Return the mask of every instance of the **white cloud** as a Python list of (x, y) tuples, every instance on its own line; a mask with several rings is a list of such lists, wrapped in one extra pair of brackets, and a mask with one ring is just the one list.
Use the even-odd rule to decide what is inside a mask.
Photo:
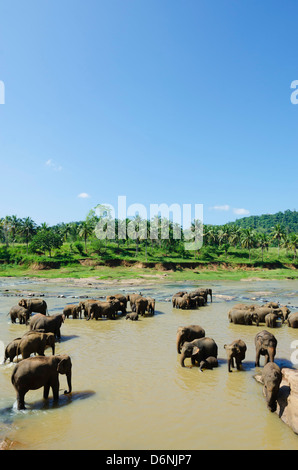
[(48, 167), (54, 170), (55, 171), (60, 171), (62, 170), (62, 166), (61, 165), (57, 165), (52, 159), (48, 159), (45, 164)]
[(90, 195), (87, 193), (83, 192), (78, 195), (79, 198), (84, 198), (82, 199), (86, 198), (90, 198)]
[(224, 211), (228, 211), (230, 208), (230, 206), (228, 205), (217, 205), (210, 208), (214, 210)]
[(251, 212), (249, 210), (242, 208), (234, 208), (233, 211), (235, 214), (240, 215), (247, 215)]

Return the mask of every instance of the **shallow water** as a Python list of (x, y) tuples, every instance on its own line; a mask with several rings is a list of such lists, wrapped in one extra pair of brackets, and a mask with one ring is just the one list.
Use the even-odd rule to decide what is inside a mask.
[[(296, 281), (267, 281), (239, 282), (221, 282), (201, 282), (200, 286), (209, 286), (214, 290), (213, 302), (197, 310), (185, 311), (173, 309), (169, 298), (182, 287), (189, 291), (195, 286), (190, 284), (160, 284), (141, 288), (143, 294), (153, 295), (157, 300), (155, 316), (131, 322), (120, 316), (116, 321), (106, 320), (93, 321), (67, 319), (61, 329), (62, 339), (56, 346), (56, 353), (66, 353), (71, 356), (73, 365), (73, 391), (70, 397), (62, 395), (67, 386), (65, 375), (60, 377), (60, 399), (58, 405), (54, 405), (51, 397), (46, 403), (42, 399), (42, 390), (30, 391), (25, 398), (27, 411), (17, 411), (15, 392), (10, 381), (14, 364), (0, 364), (0, 439), (6, 437), (15, 442), (16, 449), (105, 449), (109, 450), (168, 449), (298, 449), (298, 436), (274, 414), (268, 412), (262, 393), (262, 386), (252, 377), (263, 368), (254, 368), (254, 336), (264, 327), (233, 325), (228, 322), (227, 313), (233, 304), (243, 301), (260, 304), (268, 300), (277, 300), (298, 311), (298, 287)], [(43, 294), (51, 314), (60, 312), (67, 303), (77, 303), (80, 296), (96, 297), (119, 292), (138, 292), (140, 288), (126, 287), (114, 288), (103, 285), (98, 287), (79, 287), (65, 283), (34, 282), (24, 279), (0, 279), (0, 339), (5, 344), (24, 333), (29, 327), (10, 323), (7, 313), (23, 293)], [(219, 350), (219, 365), (217, 369), (199, 372), (198, 368), (181, 368), (176, 350), (176, 331), (179, 325), (200, 324), (206, 331), (206, 335), (215, 339)], [(278, 340), (276, 362), (281, 366), (291, 366), (291, 342), (298, 337), (298, 331), (284, 326), (271, 330)], [(228, 373), (224, 345), (239, 338), (246, 342), (248, 349), (242, 370)]]

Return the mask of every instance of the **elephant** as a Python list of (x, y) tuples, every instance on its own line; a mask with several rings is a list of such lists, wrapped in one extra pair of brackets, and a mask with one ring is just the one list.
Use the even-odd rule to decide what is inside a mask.
[(191, 300), (188, 294), (185, 294), (181, 297), (175, 297), (173, 300), (173, 305), (175, 308), (182, 309), (190, 309), (191, 304)]
[(11, 322), (12, 323), (16, 323), (16, 319), (18, 318), (20, 324), (28, 324), (28, 323), (30, 316), (30, 311), (22, 306), (16, 305), (12, 307), (11, 308), (8, 314), (9, 316), (10, 314)]
[(30, 330), (35, 330), (40, 329), (47, 333), (52, 332), (59, 341), (61, 337), (60, 329), (64, 321), (64, 317), (63, 312), (62, 314), (58, 314), (50, 316), (46, 316), (42, 314), (35, 314), (30, 320), (29, 324)]
[(233, 309), (231, 309), (228, 313), (228, 318), (230, 322), (230, 323), (246, 325), (252, 325), (253, 321), (255, 321), (258, 327), (258, 317), (253, 313), (246, 309), (239, 310)]
[(107, 302), (108, 301), (118, 299), (120, 303), (121, 304), (123, 305), (122, 309), (122, 313), (125, 314), (126, 314), (127, 305), (127, 301), (128, 301), (126, 296), (122, 294), (114, 294), (116, 295), (111, 295), (106, 297)]
[(265, 323), (265, 318), (267, 314), (273, 313), (277, 315), (279, 317), (283, 317), (281, 309), (276, 309), (265, 307), (255, 307), (253, 311), (254, 315), (257, 315), (259, 320), (259, 323)]
[(196, 308), (201, 306), (205, 306), (206, 304), (205, 298), (204, 297), (200, 295), (195, 295), (197, 296), (192, 297), (190, 302), (191, 304), (191, 308)]
[(28, 309), (31, 313), (40, 313), (46, 315), (47, 313), (47, 302), (41, 299), (25, 299), (23, 298), (17, 303), (21, 306)]
[(293, 312), (289, 314), (287, 320), (289, 328), (290, 327), (294, 328), (298, 328), (298, 312)]
[(203, 360), (202, 360), (199, 366), (199, 367), (201, 371), (204, 369), (213, 369), (214, 367), (218, 367), (218, 361), (216, 357), (210, 356)]
[(17, 355), (18, 347), (20, 342), (22, 338), (16, 338), (8, 344), (5, 349), (4, 358), (3, 363), (5, 363), (8, 358), (12, 363), (13, 361), (13, 360)]
[(270, 313), (265, 316), (265, 322), (266, 326), (271, 328), (275, 328), (277, 325), (278, 316), (274, 313)]
[(210, 296), (211, 303), (212, 301), (212, 289), (208, 288), (198, 288), (191, 292), (191, 295), (194, 296), (198, 295), (203, 297), (205, 299), (205, 303), (209, 302), (208, 301), (208, 296)]
[(144, 316), (146, 313), (148, 306), (149, 303), (147, 299), (143, 297), (139, 297), (141, 298), (136, 299), (135, 304), (135, 310), (138, 315)]
[(281, 381), (282, 381), (282, 373), (280, 367), (276, 363), (272, 362), (268, 362), (263, 368), (262, 373), (261, 380), (263, 384), (263, 393), (264, 393), (268, 409), (272, 412), (276, 411), (277, 405), (277, 399)]
[(55, 337), (54, 333), (50, 332), (47, 333), (39, 332), (33, 330), (26, 333), (21, 339), (18, 343), (17, 352), (17, 357), (20, 353), (23, 359), (29, 358), (32, 353), (35, 353), (39, 355), (44, 356), (45, 349), (49, 346), (52, 348), (52, 354), (55, 355)]
[(231, 368), (233, 367), (234, 369), (234, 359), (235, 359), (237, 370), (240, 370), (242, 361), (245, 359), (245, 355), (247, 348), (247, 347), (244, 341), (240, 339), (234, 341), (230, 344), (226, 344), (224, 345), (224, 349), (226, 350), (228, 361), (228, 372), (232, 372)]
[(127, 300), (129, 300), (131, 309), (132, 311), (136, 311), (136, 308), (135, 303), (137, 299), (142, 297), (142, 295), (140, 294), (130, 294), (126, 296)]
[(65, 390), (63, 394), (70, 394), (72, 390), (71, 377), (71, 371), (72, 367), (71, 358), (67, 355), (53, 355), (51, 356), (34, 356), (23, 360), (16, 365), (11, 376), (11, 381), (16, 391), (17, 397), (17, 407), (19, 411), (25, 409), (25, 394), (30, 390), (35, 390), (44, 387), (43, 396), (44, 400), (48, 398), (50, 387), (52, 388), (54, 402), (59, 400), (59, 373), (66, 375), (69, 391)]
[(274, 335), (266, 330), (263, 330), (255, 336), (255, 340), (256, 354), (255, 366), (259, 366), (260, 359), (260, 355), (265, 355), (265, 365), (269, 362), (274, 362), (274, 358), (276, 353), (277, 341)]
[(279, 303), (277, 302), (270, 301), (263, 305), (263, 307), (271, 308), (275, 309), (279, 308)]
[(138, 319), (139, 318), (137, 313), (135, 312), (130, 312), (132, 313), (127, 313), (126, 316), (126, 320), (129, 319), (133, 321), (137, 321)]
[(148, 303), (147, 309), (146, 310), (150, 315), (154, 315), (155, 311), (155, 299), (151, 298), (152, 297), (147, 297)]
[(113, 300), (109, 302), (107, 301), (97, 301), (92, 303), (92, 302), (88, 303), (86, 310), (87, 312), (87, 320), (95, 318), (96, 320), (101, 317), (106, 317), (110, 319), (115, 319), (116, 317), (117, 310), (119, 301), (117, 302)]
[[(172, 304), (173, 308), (175, 308), (177, 307), (176, 302), (177, 299), (184, 297), (187, 302), (189, 304), (190, 302), (190, 298), (187, 292), (181, 291), (172, 296)], [(191, 305), (189, 305), (185, 308), (189, 308), (187, 307)], [(187, 296), (185, 297), (183, 296)]]
[(192, 365), (199, 364), (204, 360), (210, 356), (217, 358), (218, 353), (218, 349), (217, 345), (213, 339), (208, 337), (201, 338), (192, 340), (194, 341), (184, 343), (181, 350), (181, 356), (180, 363), (182, 367), (186, 367), (184, 363), (185, 359), (190, 357)]
[(198, 339), (204, 337), (205, 337), (205, 331), (201, 326), (197, 325), (190, 325), (188, 326), (180, 327), (177, 329), (176, 344), (178, 354), (182, 353), (181, 352), (181, 349), (184, 343), (193, 341), (194, 339)]
[(63, 316), (64, 314), (65, 318), (69, 318), (69, 316), (72, 316), (73, 319), (76, 319), (80, 317), (82, 308), (80, 305), (72, 304), (68, 304), (70, 305), (66, 305), (63, 310)]
[(285, 322), (288, 318), (288, 317), (291, 312), (291, 310), (286, 306), (280, 306), (281, 314), (282, 318), (282, 322)]
[(81, 301), (79, 302), (79, 306), (81, 310), (80, 315), (80, 319), (83, 311), (84, 312), (84, 316), (87, 317), (87, 305), (88, 307), (89, 303), (93, 303), (98, 302), (98, 299), (86, 299), (88, 300)]

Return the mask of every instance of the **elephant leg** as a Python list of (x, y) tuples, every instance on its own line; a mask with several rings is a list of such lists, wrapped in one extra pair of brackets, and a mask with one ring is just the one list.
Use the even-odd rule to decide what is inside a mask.
[(26, 390), (25, 392), (23, 391), (18, 390), (17, 393), (17, 409), (20, 410), (24, 410), (25, 408), (25, 401), (24, 401)]
[(59, 397), (59, 381), (57, 377), (57, 380), (53, 381), (51, 385), (51, 386), (53, 393), (53, 397), (54, 401), (58, 401)]
[(44, 386), (43, 397), (46, 401), (48, 398), (49, 394), (50, 384), (48, 383), (47, 382)]
[(258, 351), (257, 349), (256, 354), (255, 366), (259, 367), (260, 353), (259, 349)]

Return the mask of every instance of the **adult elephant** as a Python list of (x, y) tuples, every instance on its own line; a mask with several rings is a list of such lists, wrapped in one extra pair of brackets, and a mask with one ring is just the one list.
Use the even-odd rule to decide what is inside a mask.
[(115, 319), (117, 311), (119, 300), (117, 304), (117, 302), (113, 300), (113, 301), (102, 301), (92, 302), (88, 303), (87, 307), (86, 308), (87, 316), (86, 320), (93, 319), (97, 319), (102, 317), (106, 317), (110, 319)]
[(46, 316), (42, 314), (37, 314), (30, 318), (29, 326), (30, 330), (35, 330), (39, 329), (47, 333), (52, 332), (59, 341), (61, 337), (60, 330), (61, 326), (64, 321), (64, 314), (58, 314), (50, 316)]
[(283, 318), (282, 311), (280, 308), (272, 309), (274, 308), (264, 307), (256, 307), (258, 308), (254, 308), (253, 313), (258, 316), (259, 322), (260, 323), (265, 323), (265, 319), (266, 315), (273, 313), (279, 317), (277, 318)]
[(185, 294), (181, 297), (174, 297), (173, 301), (173, 305), (175, 308), (182, 309), (190, 309), (191, 307), (191, 299), (189, 295), (187, 294)]
[(128, 301), (126, 296), (122, 294), (113, 294), (115, 295), (110, 295), (106, 297), (106, 300), (109, 301), (113, 300), (117, 300), (119, 301), (121, 306), (121, 310), (123, 314), (126, 314), (127, 305), (127, 301)]
[(28, 358), (23, 360), (15, 366), (11, 377), (11, 381), (16, 391), (17, 397), (17, 406), (18, 410), (25, 409), (25, 395), (30, 390), (35, 390), (44, 387), (43, 396), (44, 400), (48, 398), (50, 388), (52, 388), (54, 401), (59, 400), (59, 374), (65, 374), (67, 379), (68, 389), (64, 391), (64, 394), (68, 394), (72, 392), (71, 375), (72, 366), (71, 359), (68, 355), (58, 355), (56, 356), (37, 356)]
[(190, 293), (193, 296), (197, 296), (195, 295), (201, 296), (205, 299), (205, 303), (209, 302), (208, 301), (208, 296), (210, 297), (211, 303), (212, 301), (212, 289), (208, 288), (199, 288), (197, 289), (196, 289)]
[(136, 311), (136, 307), (135, 304), (137, 299), (142, 297), (142, 295), (140, 294), (136, 294), (132, 293), (134, 294), (128, 294), (126, 297), (127, 299), (130, 303), (131, 310), (134, 312)]
[(228, 362), (228, 372), (232, 372), (231, 368), (234, 368), (234, 359), (236, 363), (237, 370), (240, 370), (242, 362), (245, 358), (245, 354), (247, 349), (247, 347), (244, 341), (240, 339), (234, 341), (230, 344), (226, 344), (224, 345), (224, 349), (226, 350)]
[(47, 313), (47, 304), (45, 300), (39, 299), (25, 299), (23, 298), (17, 303), (21, 306), (27, 309), (32, 313), (40, 313), (44, 315), (48, 314)]
[(202, 338), (196, 339), (190, 342), (185, 342), (182, 347), (181, 352), (181, 356), (180, 363), (182, 367), (185, 367), (184, 362), (186, 358), (191, 358), (192, 365), (195, 365), (197, 362), (199, 366), (201, 362), (211, 356), (217, 358), (218, 353), (218, 349), (217, 345), (213, 339), (208, 337), (204, 337)]
[(148, 303), (147, 309), (146, 309), (149, 315), (154, 315), (155, 313), (155, 299), (151, 297), (147, 297)]
[(9, 312), (8, 315), (10, 315), (11, 321), (11, 323), (16, 323), (16, 319), (18, 319), (19, 323), (22, 324), (28, 324), (28, 323), (30, 316), (30, 311), (27, 309), (19, 305), (12, 306)]
[(269, 362), (263, 367), (262, 373), (261, 380), (263, 384), (263, 393), (264, 393), (268, 409), (272, 412), (276, 411), (277, 405), (277, 399), (281, 381), (282, 381), (282, 374), (281, 370), (277, 364), (273, 362)]
[(23, 336), (18, 344), (17, 351), (17, 357), (20, 353), (23, 359), (29, 358), (32, 353), (35, 353), (39, 355), (44, 356), (44, 352), (47, 347), (51, 347), (53, 356), (55, 353), (55, 337), (54, 333), (50, 332), (46, 333), (34, 331), (29, 331)]
[(252, 325), (254, 320), (256, 323), (258, 327), (258, 316), (254, 316), (256, 315), (250, 311), (246, 309), (242, 309), (238, 310), (235, 309), (231, 309), (228, 313), (228, 318), (230, 322), (230, 323), (246, 325)]
[(274, 335), (266, 330), (263, 330), (255, 336), (255, 340), (256, 354), (255, 366), (259, 366), (260, 356), (265, 356), (265, 365), (269, 362), (274, 362), (274, 358), (276, 353), (277, 341)]
[(266, 327), (273, 328), (275, 328), (277, 325), (277, 321), (279, 317), (274, 313), (270, 313), (265, 316), (265, 321)]
[(298, 328), (298, 312), (294, 312), (290, 313), (287, 319), (288, 325), (289, 327), (294, 328)]
[(145, 315), (149, 304), (148, 299), (144, 298), (145, 297), (141, 297), (135, 300), (135, 312), (139, 315), (143, 316)]
[(89, 303), (94, 303), (100, 301), (97, 299), (88, 299), (79, 302), (79, 306), (81, 310), (80, 315), (80, 319), (83, 312), (84, 312), (84, 316), (87, 317), (88, 313), (87, 311)]
[(69, 304), (65, 306), (63, 310), (63, 314), (65, 318), (69, 318), (71, 315), (73, 319), (76, 319), (80, 317), (82, 308), (80, 305), (74, 304)]
[(181, 349), (184, 343), (193, 341), (194, 339), (198, 339), (204, 337), (205, 337), (205, 331), (201, 326), (197, 325), (190, 325), (188, 326), (184, 326), (178, 327), (177, 332), (176, 341), (176, 345), (178, 354), (182, 353), (181, 352)]

